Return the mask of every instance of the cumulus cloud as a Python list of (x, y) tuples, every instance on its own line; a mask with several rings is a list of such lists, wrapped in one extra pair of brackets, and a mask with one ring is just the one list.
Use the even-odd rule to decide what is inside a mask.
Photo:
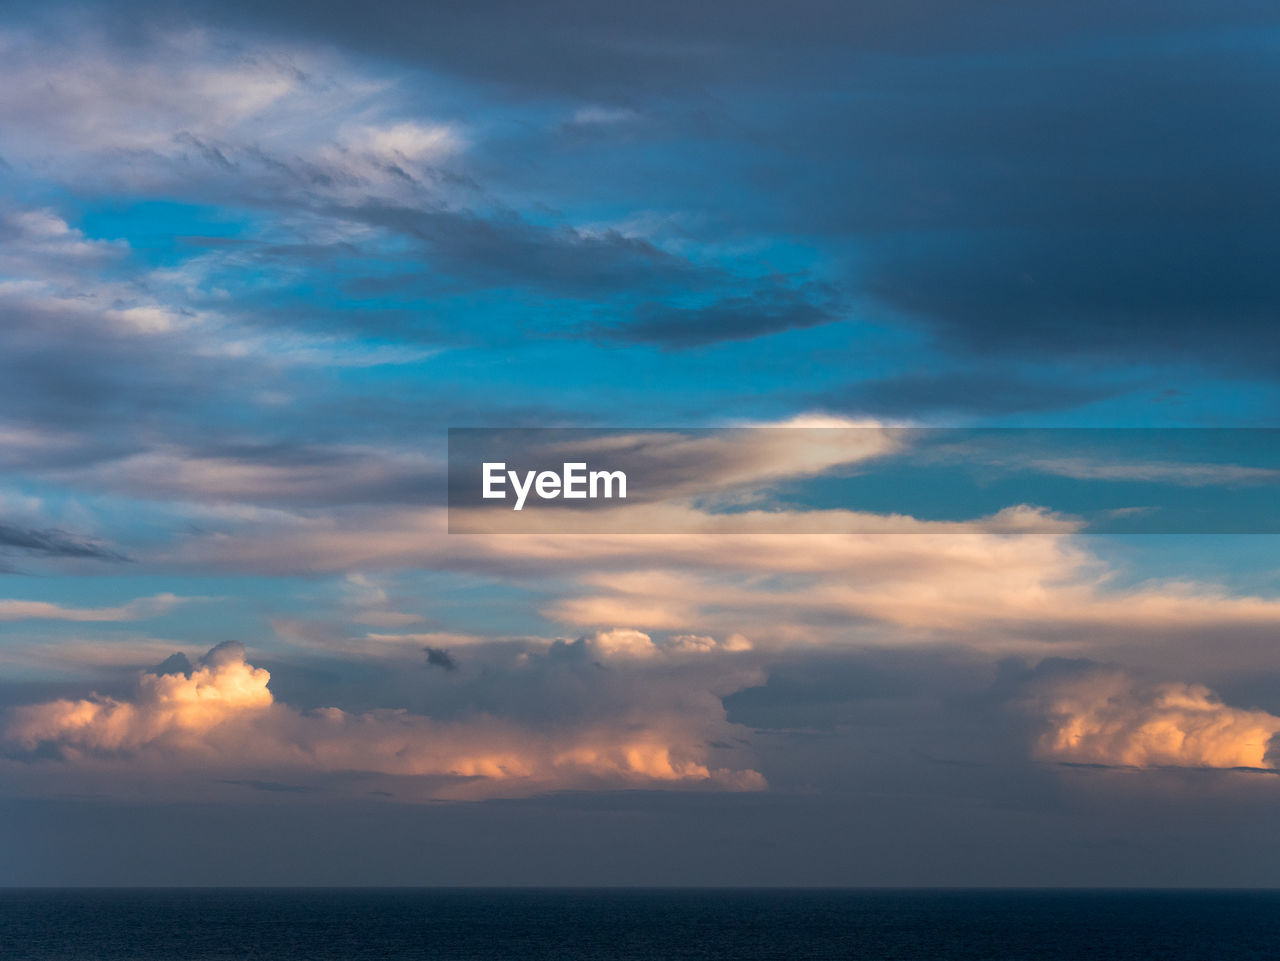
[(714, 637), (703, 635), (678, 634), (670, 637), (667, 642), (666, 649), (673, 652), (700, 654), (722, 651), (736, 653), (752, 650), (752, 645), (749, 639), (739, 633), (733, 633), (719, 641)]
[(672, 634), (656, 642), (652, 635), (636, 629), (615, 627), (591, 632), (571, 642), (555, 641), (551, 650), (569, 650), (586, 652), (591, 658), (601, 662), (647, 661), (657, 659), (716, 653), (741, 653), (752, 649), (751, 641), (739, 634), (732, 634), (720, 641), (709, 635)]
[(1038, 742), (1039, 757), (1064, 762), (1140, 767), (1172, 766), (1222, 768), (1272, 768), (1275, 760), (1269, 753), (1270, 740), (1280, 731), (1280, 717), (1261, 710), (1240, 709), (1226, 704), (1202, 684), (1176, 682), (1144, 683), (1119, 669), (1099, 670), (1050, 682), (1036, 696), (1036, 709), (1042, 713), (1049, 727)]
[(606, 658), (649, 658), (659, 653), (650, 636), (642, 632), (632, 629), (615, 628), (610, 630), (599, 631), (584, 638), (583, 642), (594, 652)]
[(231, 641), (211, 649), (189, 673), (142, 674), (133, 701), (103, 697), (75, 701), (61, 700), (13, 709), (6, 727), (6, 738), (28, 750), (44, 743), (58, 744), (71, 757), (84, 753), (133, 751), (151, 745), (164, 745), (181, 749), (201, 748), (203, 735), (269, 707), (273, 699), (267, 687), (269, 673), (245, 663), (243, 646)]
[(4, 738), (14, 750), (54, 752), (64, 763), (156, 768), (178, 773), (202, 769), (318, 772), (434, 778), (431, 796), (456, 798), (523, 794), (574, 787), (672, 787), (707, 786), (738, 790), (763, 788), (763, 777), (747, 767), (712, 767), (709, 742), (733, 735), (717, 697), (696, 699), (682, 708), (622, 704), (606, 716), (577, 718), (571, 725), (521, 725), (486, 713), (448, 722), (392, 708), (353, 714), (332, 706), (304, 712), (275, 700), (269, 688), (270, 673), (246, 662), (243, 646), (230, 641), (212, 649), (192, 666), (171, 659), (155, 673), (142, 674), (132, 696), (60, 700), (12, 708), (5, 719)]

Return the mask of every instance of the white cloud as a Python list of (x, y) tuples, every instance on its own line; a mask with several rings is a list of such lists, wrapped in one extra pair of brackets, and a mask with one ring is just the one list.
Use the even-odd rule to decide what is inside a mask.
[(426, 124), (408, 121), (381, 126), (362, 126), (345, 133), (344, 140), (347, 148), (353, 151), (367, 153), (383, 161), (433, 162), (455, 154), (462, 149), (463, 143), (456, 129), (450, 124)]
[(421, 117), (384, 116), (384, 111), (404, 111), (391, 83), (311, 47), (266, 45), (207, 30), (153, 31), (145, 41), (125, 52), (104, 37), (82, 29), (56, 40), (14, 29), (0, 34), (0, 152), (11, 165), (38, 167), (43, 175), (136, 189), (164, 190), (195, 180), (270, 197), (272, 192), (296, 191), (305, 180), (307, 190), (339, 200), (369, 195), (406, 196), (410, 177), (422, 177), (435, 164), (460, 153), (465, 140), (456, 126)]
[(595, 632), (585, 638), (586, 645), (598, 656), (608, 659), (650, 658), (659, 655), (659, 650), (654, 644), (650, 636), (640, 631), (626, 628), (615, 628)]

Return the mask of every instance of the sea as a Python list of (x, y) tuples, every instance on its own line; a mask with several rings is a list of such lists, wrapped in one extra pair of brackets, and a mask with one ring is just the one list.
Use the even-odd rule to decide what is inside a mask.
[(728, 959), (902, 961), (1041, 961), (1045, 959), (1088, 959), (1092, 961), (1224, 961), (1280, 958), (1280, 891), (933, 890), (411, 889), (198, 889), (0, 889), (0, 958), (11, 961), (208, 961), (528, 961)]

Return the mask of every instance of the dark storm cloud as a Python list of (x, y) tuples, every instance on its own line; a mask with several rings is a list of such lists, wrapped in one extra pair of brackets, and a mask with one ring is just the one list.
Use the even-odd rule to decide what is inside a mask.
[[(288, 0), (267, 4), (238, 0), (209, 0), (185, 6), (181, 15), (168, 6), (140, 0), (132, 5), (158, 21), (195, 17), (225, 26), (257, 28), (281, 36), (317, 39), (376, 56), (497, 83), (517, 92), (627, 99), (638, 93), (683, 91), (694, 84), (730, 77), (762, 77), (808, 68), (824, 53), (836, 60), (851, 53), (932, 54), (959, 51), (989, 52), (1096, 37), (1121, 38), (1153, 28), (1190, 30), (1275, 23), (1280, 18), (1272, 6), (1248, 0), (1208, 5), (1185, 0), (1155, 6), (1142, 3), (1082, 4), (1056, 0), (1016, 8), (991, 0), (959, 6), (937, 0), (914, 0), (893, 4), (854, 4), (833, 0), (802, 0), (784, 5), (764, 0), (691, 4), (670, 0), (641, 4), (596, 3), (591, 0), (565, 0), (515, 5), (494, 0), (465, 4), (383, 0), (355, 5), (336, 0)], [(110, 26), (123, 39), (137, 38), (137, 20), (116, 16)]]
[(1273, 375), (1280, 358), (1280, 281), (1269, 253), (1270, 229), (1246, 230), (1231, 236), (1188, 227), (1161, 237), (1157, 227), (1116, 237), (1101, 222), (1095, 232), (1033, 235), (1028, 232), (980, 239), (941, 250), (902, 253), (877, 265), (871, 288), (883, 299), (931, 324), (945, 340), (973, 352), (1040, 357), (1077, 354), (1133, 363), (1151, 359), (1197, 362)]
[(857, 238), (856, 271), (869, 294), (930, 330), (953, 352), (1033, 359), (1079, 356), (1124, 362), (1188, 362), (1271, 376), (1280, 357), (1280, 277), (1272, 264), (1275, 225), (1280, 222), (1280, 129), (1269, 106), (1280, 96), (1280, 65), (1273, 38), (1223, 38), (1211, 44), (1153, 35), (1130, 49), (1088, 48), (962, 64), (941, 60), (873, 71), (880, 92), (856, 102), (806, 109), (786, 140), (824, 172), (803, 184), (781, 166), (766, 185), (795, 197), (789, 211), (795, 224), (837, 238)]

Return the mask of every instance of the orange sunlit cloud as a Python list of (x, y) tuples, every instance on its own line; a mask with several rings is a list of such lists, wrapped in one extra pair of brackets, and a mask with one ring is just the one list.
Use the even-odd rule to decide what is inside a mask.
[(1120, 670), (1108, 670), (1057, 683), (1050, 688), (1041, 706), (1050, 726), (1037, 745), (1041, 757), (1058, 761), (1139, 767), (1274, 768), (1269, 743), (1280, 730), (1280, 717), (1264, 711), (1235, 708), (1223, 703), (1207, 688), (1200, 684), (1172, 683), (1142, 685)]
[[(94, 697), (21, 706), (8, 712), (4, 738), (21, 749), (54, 748), (65, 763), (113, 761), (122, 768), (162, 766), (176, 771), (241, 768), (450, 778), (435, 790), (433, 796), (455, 798), (514, 795), (586, 786), (657, 787), (711, 786), (732, 791), (764, 788), (764, 779), (751, 768), (714, 767), (707, 742), (732, 732), (717, 698), (689, 698), (682, 714), (663, 709), (623, 708), (611, 719), (535, 729), (485, 715), (445, 722), (402, 710), (376, 710), (357, 714), (330, 707), (304, 712), (275, 700), (268, 686), (271, 674), (246, 662), (242, 646), (230, 642), (214, 648), (187, 673), (142, 674), (131, 698)], [(594, 650), (628, 659), (648, 657), (649, 637), (634, 631), (614, 631), (591, 640)]]

